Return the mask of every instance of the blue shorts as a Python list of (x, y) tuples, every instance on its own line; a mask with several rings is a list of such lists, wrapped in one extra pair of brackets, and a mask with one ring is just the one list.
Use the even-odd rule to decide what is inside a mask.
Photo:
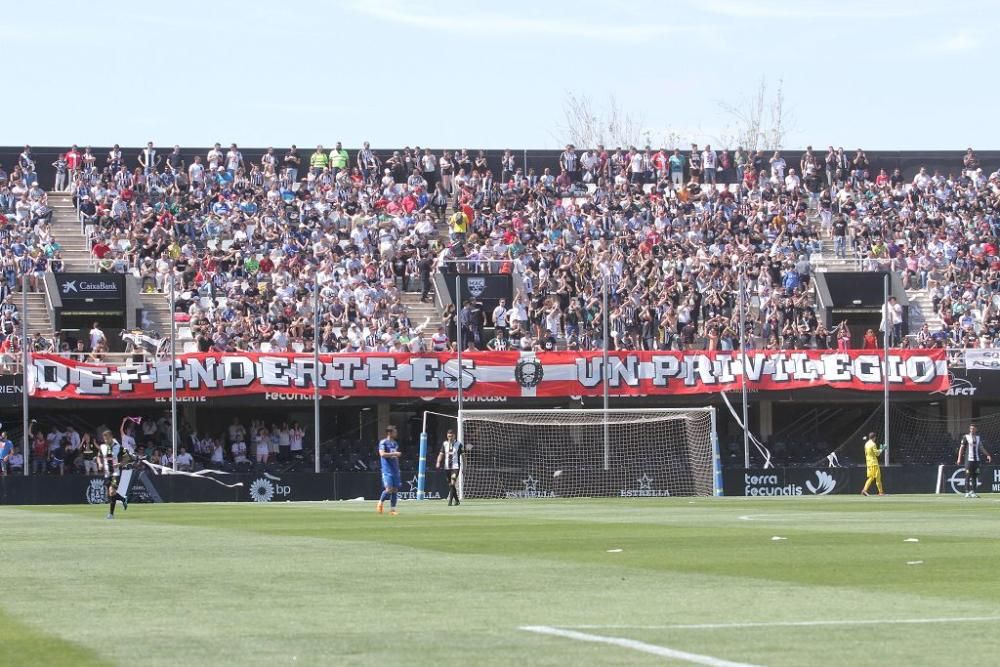
[(401, 486), (401, 482), (400, 473), (398, 472), (382, 472), (382, 483), (384, 488), (388, 488), (390, 487), (399, 489)]

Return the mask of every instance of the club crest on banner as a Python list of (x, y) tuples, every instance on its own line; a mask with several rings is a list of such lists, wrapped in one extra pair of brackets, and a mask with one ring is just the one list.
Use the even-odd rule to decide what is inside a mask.
[(108, 502), (107, 491), (102, 479), (91, 479), (85, 493), (86, 501), (90, 504), (104, 504)]
[(521, 359), (516, 366), (514, 372), (516, 382), (523, 388), (533, 388), (538, 386), (542, 381), (544, 377), (544, 369), (542, 363), (536, 359)]
[(473, 297), (478, 297), (486, 290), (486, 280), (482, 277), (471, 277), (467, 279), (466, 285), (469, 292)]

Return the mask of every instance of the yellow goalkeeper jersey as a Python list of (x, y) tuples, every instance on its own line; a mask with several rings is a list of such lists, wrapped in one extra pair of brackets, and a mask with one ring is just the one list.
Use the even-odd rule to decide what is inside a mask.
[(874, 440), (868, 440), (864, 446), (865, 457), (867, 466), (879, 466), (879, 456), (880, 452), (879, 447)]

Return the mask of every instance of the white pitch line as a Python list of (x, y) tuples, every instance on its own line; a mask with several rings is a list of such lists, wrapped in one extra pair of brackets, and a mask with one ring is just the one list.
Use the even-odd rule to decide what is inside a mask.
[(539, 634), (556, 636), (586, 642), (607, 644), (672, 659), (710, 667), (758, 667), (747, 663), (739, 663), (725, 660), (706, 655), (696, 654), (625, 638), (596, 635), (547, 626), (521, 626), (521, 630)]
[(932, 618), (896, 619), (836, 620), (769, 622), (717, 623), (695, 624), (651, 625), (585, 625), (563, 626), (581, 629), (654, 629), (677, 630), (722, 629), (760, 628), (771, 627), (797, 627), (842, 626), (929, 624), (957, 623), (972, 621), (978, 622), (985, 621), (1000, 621), (1000, 616), (982, 616), (978, 617), (954, 617)]

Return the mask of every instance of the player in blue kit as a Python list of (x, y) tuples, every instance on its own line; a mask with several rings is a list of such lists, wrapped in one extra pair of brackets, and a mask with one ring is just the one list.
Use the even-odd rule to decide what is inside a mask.
[(377, 505), (377, 512), (381, 514), (384, 510), (384, 502), (388, 497), (391, 508), (390, 515), (397, 515), (396, 505), (397, 503), (398, 491), (401, 485), (399, 461), (400, 454), (399, 445), (396, 439), (396, 428), (391, 425), (386, 428), (386, 437), (380, 441), (378, 448), (381, 464), (382, 480), (384, 489)]

